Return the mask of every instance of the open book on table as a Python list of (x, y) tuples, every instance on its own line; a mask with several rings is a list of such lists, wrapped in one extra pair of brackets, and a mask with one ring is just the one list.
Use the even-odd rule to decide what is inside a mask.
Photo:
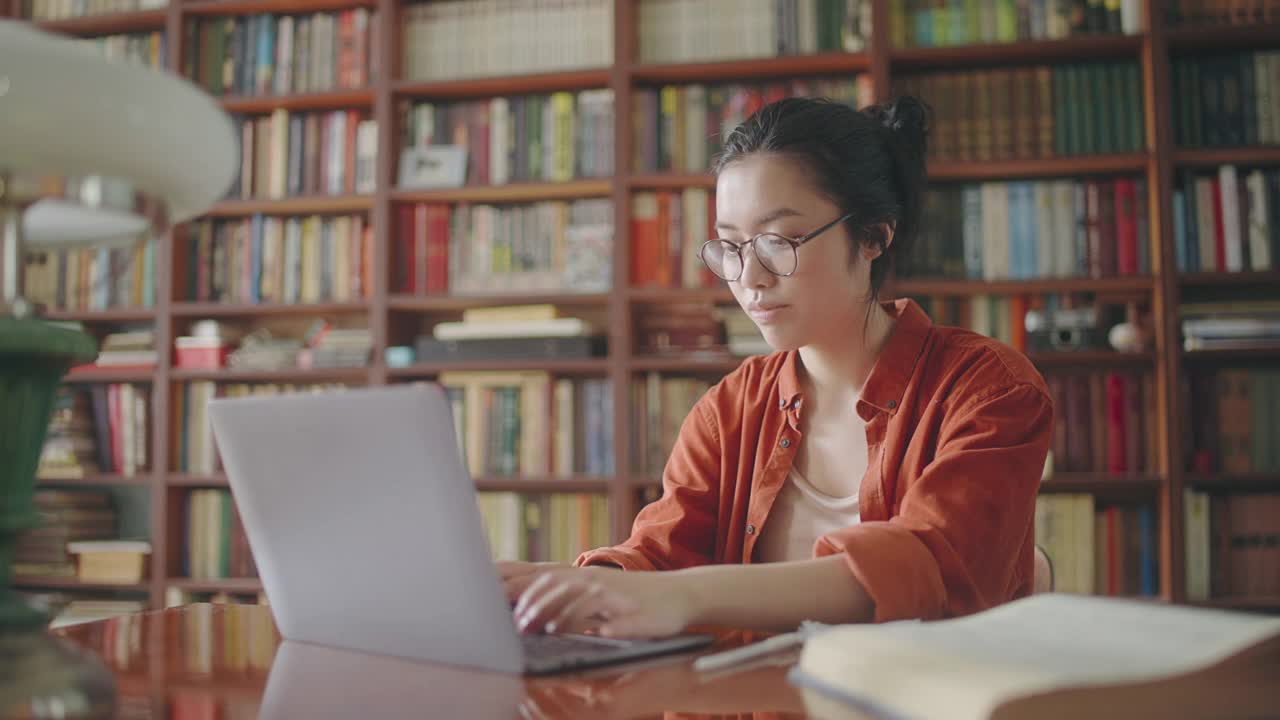
[(966, 617), (933, 622), (903, 621), (879, 625), (837, 626), (809, 635), (790, 680), (803, 688), (806, 705), (815, 717), (953, 718), (957, 720), (984, 718), (1280, 718), (1280, 618), (1135, 600), (1042, 593)]

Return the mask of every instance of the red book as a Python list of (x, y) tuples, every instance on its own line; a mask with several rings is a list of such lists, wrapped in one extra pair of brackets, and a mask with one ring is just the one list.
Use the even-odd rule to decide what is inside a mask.
[(1136, 210), (1137, 205), (1136, 190), (1136, 182), (1132, 179), (1123, 179), (1115, 181), (1115, 226), (1117, 265), (1117, 273), (1122, 276), (1132, 276), (1138, 273), (1137, 219)]
[(1219, 270), (1226, 270), (1224, 228), (1221, 190), (1219, 181), (1216, 177), (1211, 180), (1211, 186), (1213, 206), (1215, 265)]
[(1127, 436), (1126, 407), (1126, 380), (1123, 375), (1115, 372), (1109, 372), (1106, 379), (1107, 423), (1108, 423), (1107, 470), (1113, 473), (1124, 473), (1127, 469)]

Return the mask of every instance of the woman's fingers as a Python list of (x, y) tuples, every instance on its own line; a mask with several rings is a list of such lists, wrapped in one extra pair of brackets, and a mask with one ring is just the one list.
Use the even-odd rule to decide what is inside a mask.
[(538, 578), (520, 598), (514, 611), (519, 629), (523, 632), (541, 632), (547, 621), (558, 614), (561, 608), (584, 590), (583, 583), (575, 579), (560, 576), (554, 573), (545, 573)]
[(559, 612), (546, 623), (545, 630), (549, 633), (583, 633), (599, 625), (602, 619), (600, 611), (594, 610), (603, 589), (599, 584), (591, 584), (583, 591), (579, 593), (562, 606)]

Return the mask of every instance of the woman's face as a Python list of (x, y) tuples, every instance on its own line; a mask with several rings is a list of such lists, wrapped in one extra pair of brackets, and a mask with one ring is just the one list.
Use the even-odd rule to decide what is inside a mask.
[[(869, 289), (869, 266), (878, 251), (863, 249), (857, 263), (850, 263), (850, 239), (842, 223), (801, 245), (796, 252), (798, 261), (794, 273), (783, 278), (765, 269), (752, 250), (744, 246), (741, 277), (728, 283), (736, 299), (760, 329), (767, 342), (776, 350), (793, 350), (808, 345), (838, 343), (855, 331), (864, 316)], [(799, 238), (838, 218), (842, 214), (832, 202), (818, 192), (797, 161), (776, 155), (754, 154), (728, 164), (718, 175), (716, 191), (716, 228), (719, 237), (740, 244), (761, 233), (775, 233), (788, 238)]]

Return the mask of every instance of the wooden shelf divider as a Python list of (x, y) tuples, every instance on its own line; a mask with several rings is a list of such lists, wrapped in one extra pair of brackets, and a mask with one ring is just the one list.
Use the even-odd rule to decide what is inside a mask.
[(373, 204), (373, 197), (368, 195), (339, 195), (327, 196), (308, 196), (289, 197), (274, 199), (264, 198), (224, 200), (213, 207), (206, 216), (215, 218), (242, 217), (257, 214), (281, 215), (344, 214), (365, 212), (371, 209)]

